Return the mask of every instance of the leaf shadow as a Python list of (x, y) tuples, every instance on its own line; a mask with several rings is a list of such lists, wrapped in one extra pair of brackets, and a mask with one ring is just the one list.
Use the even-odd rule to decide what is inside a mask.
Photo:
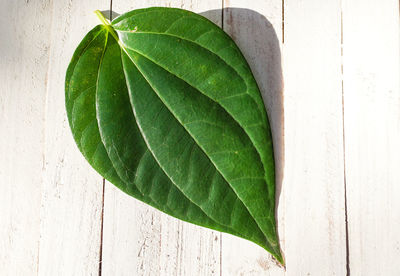
[(105, 17), (106, 18), (109, 20), (111, 20), (117, 18), (120, 14), (116, 12), (109, 10), (102, 10), (101, 12)]
[(281, 193), (284, 174), (284, 164), (285, 160), (284, 147), (284, 108), (283, 81), (281, 59), (280, 43), (272, 24), (261, 14), (253, 10), (240, 8), (225, 8), (223, 9), (211, 10), (200, 13), (221, 27), (229, 34), (239, 47), (249, 64), (261, 91), (264, 102), (269, 118), (272, 130), (275, 157), (276, 189), (276, 207), (275, 211), (276, 217)]

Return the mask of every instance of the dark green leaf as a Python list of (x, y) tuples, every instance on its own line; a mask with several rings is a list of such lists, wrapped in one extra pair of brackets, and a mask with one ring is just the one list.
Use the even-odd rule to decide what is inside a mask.
[(210, 21), (198, 15), (184, 10), (167, 8), (149, 8), (129, 12), (109, 23), (101, 16), (104, 25), (95, 27), (83, 40), (75, 52), (67, 72), (66, 81), (66, 108), (72, 132), (79, 149), (91, 165), (104, 177), (125, 192), (146, 203), (166, 213), (186, 221), (239, 236), (257, 243), (270, 252), (283, 264), (276, 232), (275, 207), (274, 161), (271, 133), (263, 102), (256, 82), (246, 61), (231, 38)]

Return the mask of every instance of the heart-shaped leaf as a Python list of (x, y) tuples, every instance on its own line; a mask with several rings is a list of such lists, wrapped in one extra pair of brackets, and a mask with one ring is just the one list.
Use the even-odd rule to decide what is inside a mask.
[(138, 199), (170, 215), (195, 224), (233, 234), (254, 242), (269, 251), (278, 260), (283, 263), (276, 232), (275, 207), (274, 161), (271, 133), (264, 105), (256, 82), (246, 61), (232, 39), (217, 26), (202, 16), (181, 9), (163, 8), (150, 8), (131, 11), (117, 18), (110, 23), (97, 11), (104, 25), (98, 25), (87, 34), (75, 52), (66, 74), (66, 108), (71, 130), (79, 149), (94, 169), (120, 189)]

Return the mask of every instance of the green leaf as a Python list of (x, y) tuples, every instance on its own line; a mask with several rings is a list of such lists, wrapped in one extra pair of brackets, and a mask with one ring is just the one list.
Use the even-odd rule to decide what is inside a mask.
[(128, 12), (109, 23), (100, 13), (96, 12), (105, 25), (98, 25), (88, 33), (76, 50), (66, 73), (66, 109), (73, 136), (81, 152), (96, 171), (126, 193), (170, 215), (195, 224), (225, 232), (250, 240), (266, 249), (279, 261), (283, 263), (276, 231), (275, 214), (275, 178), (272, 139), (267, 116), (257, 84), (245, 59), (231, 38), (217, 26), (202, 16), (181, 9), (163, 8), (149, 8)]

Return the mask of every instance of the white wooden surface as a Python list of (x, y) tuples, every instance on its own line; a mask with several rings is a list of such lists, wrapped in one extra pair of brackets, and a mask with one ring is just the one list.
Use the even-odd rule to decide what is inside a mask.
[(334, 0), (330, 1), (296, 0), (204, 0), (112, 0), (112, 11), (119, 13), (147, 6), (174, 6), (198, 12), (211, 19), (233, 37), (248, 60), (261, 89), (272, 124), (277, 167), (278, 230), (287, 268), (280, 268), (265, 251), (245, 240), (178, 221), (123, 194), (96, 174), (85, 161), (74, 144), (67, 122), (64, 105), (64, 76), (71, 55), (86, 32), (99, 22), (91, 12), (96, 9), (110, 10), (110, 0), (0, 0), (0, 275), (400, 275), (400, 51), (399, 2), (392, 0)]
[(400, 66), (399, 53), (400, 49), (399, 36), (399, 2), (371, 0), (365, 1), (344, 1), (343, 23), (344, 29), (344, 86), (346, 174), (349, 232), (349, 256), (350, 268), (354, 275), (400, 275), (400, 162), (400, 91), (399, 86)]
[(285, 250), (288, 273), (294, 269), (294, 275), (346, 275), (346, 246), (344, 190), (344, 175), (342, 99), (341, 76), (341, 16), (339, 0), (324, 2), (318, 0), (302, 1), (285, 1), (284, 56), (285, 100), (285, 178), (284, 182), (285, 218)]
[(0, 33), (2, 37), (0, 41), (0, 131), (0, 273), (6, 275), (29, 275), (36, 272), (38, 267), (38, 249), (40, 233), (40, 219), (41, 185), (43, 176), (44, 150), (44, 128), (46, 93), (46, 85), (50, 46), (50, 39), (48, 28), (51, 23), (51, 5), (47, 0), (40, 3), (27, 3), (23, 1), (2, 1), (0, 8)]

